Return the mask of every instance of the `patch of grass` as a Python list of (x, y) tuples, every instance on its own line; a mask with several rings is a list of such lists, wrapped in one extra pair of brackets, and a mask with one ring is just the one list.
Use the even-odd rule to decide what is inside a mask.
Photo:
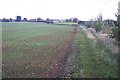
[(38, 41), (40, 42), (30, 44), (30, 47), (33, 48), (39, 48), (44, 47), (47, 43), (47, 41)]
[(76, 22), (57, 22), (53, 24), (60, 24), (71, 25), (75, 25), (79, 23)]
[(73, 45), (73, 51), (74, 57), (72, 58), (71, 59), (70, 63), (73, 64), (75, 64), (75, 68), (74, 66), (71, 70), (72, 74), (70, 74), (70, 77), (80, 77), (97, 78), (118, 78), (118, 65), (117, 65), (118, 63), (116, 58), (111, 51), (104, 46), (102, 44), (97, 38), (96, 43), (93, 42), (93, 40), (88, 39), (84, 33), (82, 29), (80, 29), (77, 34), (76, 37), (75, 41)]

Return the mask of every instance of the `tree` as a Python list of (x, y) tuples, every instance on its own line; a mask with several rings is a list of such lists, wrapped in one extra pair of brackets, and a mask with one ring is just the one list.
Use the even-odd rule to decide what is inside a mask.
[(6, 18), (4, 18), (3, 17), (2, 22), (6, 22)]
[(118, 26), (113, 28), (112, 27), (112, 32), (110, 37), (113, 38), (115, 38), (115, 40), (120, 41), (120, 36), (117, 34), (120, 34), (120, 0), (118, 3), (118, 13), (114, 15), (117, 17), (117, 22)]
[(120, 15), (118, 15), (117, 18), (118, 27), (120, 27)]
[(25, 18), (22, 20), (26, 22), (27, 20), (27, 18)]
[(52, 23), (53, 25), (53, 20), (48, 18), (46, 18), (46, 23)]
[(97, 21), (96, 28), (95, 28), (98, 33), (100, 31), (103, 30), (104, 25), (103, 24), (102, 18), (102, 14), (100, 13), (97, 19)]
[(66, 22), (71, 22), (71, 19), (66, 19)]
[(11, 17), (10, 20), (11, 23), (13, 21)]
[(78, 22), (78, 19), (76, 18), (74, 18), (73, 22)]
[(41, 19), (42, 18), (37, 18), (37, 22), (38, 20), (40, 23)]
[(120, 41), (120, 36), (117, 35), (120, 34), (120, 0), (118, 3), (118, 11), (117, 15), (114, 15), (117, 17), (117, 21), (118, 27), (112, 30), (113, 34), (112, 32), (114, 38), (118, 41)]
[(3, 22), (10, 22), (10, 19), (3, 18), (2, 21)]

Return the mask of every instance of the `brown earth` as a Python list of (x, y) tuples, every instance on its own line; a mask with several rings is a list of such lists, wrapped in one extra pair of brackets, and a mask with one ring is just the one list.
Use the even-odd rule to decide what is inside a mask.
[[(50, 45), (50, 44), (41, 49), (36, 49), (30, 50), (30, 49), (28, 50), (24, 48), (26, 46), (22, 45), (21, 47), (23, 48), (19, 49), (16, 49), (10, 48), (6, 46), (7, 44), (3, 47), (1, 48), (5, 51), (4, 52), (8, 49), (9, 51), (13, 50), (19, 52), (22, 50), (23, 50), (23, 53), (21, 54), (24, 54), (23, 57), (20, 56), (21, 59), (11, 60), (10, 61), (6, 60), (3, 59), (3, 65), (2, 63), (3, 70), (2, 68), (3, 72), (2, 76), (8, 78), (10, 77), (11, 78), (27, 77), (28, 78), (32, 77), (37, 78), (44, 77), (51, 78), (64, 77), (64, 69), (66, 65), (67, 60), (69, 56), (72, 52), (72, 46), (75, 36), (77, 32), (77, 29), (73, 28), (73, 29), (69, 34), (64, 40), (64, 46), (62, 43), (60, 46), (56, 47), (54, 45)], [(51, 36), (52, 38), (51, 37), (51, 41), (52, 39), (53, 38), (57, 36), (58, 39), (55, 40), (57, 40), (62, 39), (61, 35), (54, 35), (56, 36)], [(45, 36), (44, 39), (49, 39), (49, 36)], [(39, 39), (41, 37), (38, 37), (38, 41)], [(37, 53), (42, 53), (40, 54)], [(55, 55), (54, 53), (55, 51)]]
[(43, 77), (52, 78), (57, 78), (64, 77), (64, 70), (66, 65), (67, 59), (72, 52), (72, 46), (75, 36), (75, 35), (77, 31), (76, 29), (73, 29), (73, 31), (71, 31), (68, 37), (63, 46), (63, 47), (60, 48), (59, 51), (58, 55), (56, 55), (55, 59), (51, 60), (53, 61), (49, 66), (47, 71), (45, 73), (44, 71)]

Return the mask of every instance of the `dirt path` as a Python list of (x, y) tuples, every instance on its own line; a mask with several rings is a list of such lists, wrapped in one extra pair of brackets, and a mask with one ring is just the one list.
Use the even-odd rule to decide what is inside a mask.
[(61, 48), (55, 58), (56, 59), (51, 60), (53, 61), (49, 66), (47, 71), (43, 73), (45, 74), (41, 75), (44, 77), (51, 78), (57, 78), (65, 76), (63, 75), (65, 66), (66, 66), (67, 59), (71, 53), (72, 51), (72, 45), (76, 34), (77, 30), (73, 29), (70, 33), (67, 40), (65, 42), (63, 47), (61, 47)]
[[(95, 31), (90, 30), (90, 28), (86, 28), (82, 27), (85, 33), (88, 38), (93, 40), (96, 41), (96, 37), (99, 38), (99, 39), (104, 45), (110, 49), (112, 49), (110, 50), (114, 53), (118, 53), (118, 46), (116, 46), (113, 44), (114, 40), (110, 38), (107, 38), (105, 35), (107, 34), (100, 33), (96, 33)], [(90, 32), (92, 31), (92, 33)]]
[(95, 38), (91, 32), (86, 29), (87, 28), (82, 27), (82, 28), (84, 31), (84, 32), (89, 39), (95, 39)]

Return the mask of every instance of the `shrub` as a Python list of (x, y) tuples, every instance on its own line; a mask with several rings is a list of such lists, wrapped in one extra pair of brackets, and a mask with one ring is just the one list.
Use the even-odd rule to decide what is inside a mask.
[(110, 36), (111, 38), (115, 38), (115, 40), (120, 41), (120, 35), (119, 37), (120, 32), (120, 28), (118, 27), (114, 27), (113, 29), (112, 27), (112, 32)]

